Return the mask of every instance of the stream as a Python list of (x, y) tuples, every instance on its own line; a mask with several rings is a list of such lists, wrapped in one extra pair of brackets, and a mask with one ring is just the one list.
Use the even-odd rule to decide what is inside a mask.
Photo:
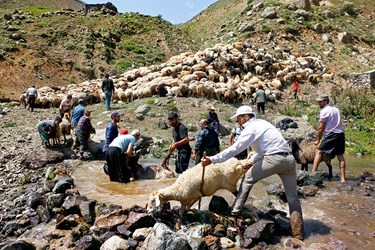
[[(319, 191), (315, 197), (306, 198), (301, 200), (305, 224), (305, 239), (304, 243), (306, 249), (321, 249), (318, 244), (328, 244), (335, 246), (331, 249), (375, 249), (375, 201), (374, 197), (364, 195), (366, 187), (358, 183), (358, 178), (365, 170), (375, 174), (375, 157), (359, 157), (346, 155), (347, 169), (346, 173), (347, 177), (347, 183), (340, 183), (338, 163), (337, 159), (332, 160), (334, 179), (330, 182), (325, 182), (325, 187)], [(78, 166), (72, 175), (74, 179), (76, 188), (79, 190), (80, 194), (107, 204), (111, 203), (120, 205), (126, 208), (136, 204), (143, 207), (147, 204), (149, 194), (153, 191), (169, 186), (174, 182), (175, 178), (156, 180), (140, 180), (125, 184), (110, 182), (108, 176), (102, 171), (103, 161), (90, 161)], [(253, 188), (246, 204), (249, 209), (263, 201), (267, 197), (266, 188), (269, 184), (281, 182), (278, 176), (271, 176), (257, 183)], [(223, 196), (231, 206), (235, 198), (229, 191), (219, 190), (215, 195)], [(153, 159), (142, 159), (138, 162), (143, 166), (159, 164), (161, 160)], [(200, 209), (207, 210), (211, 197), (203, 197)], [(327, 168), (323, 162), (318, 171), (327, 172)], [(288, 211), (287, 206), (282, 204), (277, 209)], [(171, 201), (172, 206), (179, 205), (179, 202)], [(170, 168), (174, 169), (174, 163), (171, 158)], [(198, 201), (193, 207), (198, 208)], [(278, 249), (281, 247), (276, 245), (274, 249)], [(309, 164), (309, 170), (313, 167)]]

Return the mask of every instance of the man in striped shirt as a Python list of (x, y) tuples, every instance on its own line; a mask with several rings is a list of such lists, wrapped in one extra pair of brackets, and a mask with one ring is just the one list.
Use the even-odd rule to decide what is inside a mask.
[(88, 108), (86, 108), (84, 114), (79, 120), (76, 130), (76, 144), (79, 144), (79, 152), (80, 156), (79, 159), (83, 161), (83, 156), (84, 152), (88, 147), (88, 139), (90, 138), (90, 134), (95, 134), (95, 132), (96, 132), (91, 123), (91, 119), (90, 118), (92, 110)]

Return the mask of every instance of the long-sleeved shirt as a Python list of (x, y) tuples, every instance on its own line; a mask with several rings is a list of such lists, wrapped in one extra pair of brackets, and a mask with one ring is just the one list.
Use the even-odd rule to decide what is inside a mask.
[(215, 156), (210, 157), (210, 160), (214, 163), (222, 162), (227, 160), (235, 156), (243, 151), (248, 147), (252, 147), (250, 148), (257, 153), (251, 156), (250, 161), (254, 162), (254, 163), (260, 160), (265, 156), (270, 155), (277, 153), (287, 152), (290, 153), (291, 149), (286, 141), (281, 134), (273, 125), (266, 121), (261, 119), (257, 119), (254, 117), (243, 125), (244, 129), (238, 139), (234, 144)]
[(194, 150), (197, 152), (203, 151), (206, 148), (212, 148), (219, 149), (220, 143), (219, 145), (219, 140), (217, 134), (214, 129), (211, 125), (207, 125), (209, 126), (206, 126), (199, 132), (197, 141), (196, 142)]
[(105, 152), (110, 144), (118, 135), (118, 130), (117, 125), (112, 122), (106, 127), (105, 136), (105, 143), (102, 151)]
[(38, 93), (36, 88), (31, 87), (26, 91), (26, 95), (27, 97), (32, 96), (38, 97)]
[(210, 123), (214, 126), (216, 132), (218, 132), (220, 127), (219, 119), (217, 113), (213, 112), (209, 112), (208, 115), (207, 119), (209, 122)]
[(80, 103), (79, 105), (75, 106), (72, 111), (71, 113), (72, 121), (72, 126), (75, 127), (76, 127), (78, 123), (80, 118), (84, 115), (84, 105), (83, 107)]
[(114, 84), (112, 79), (106, 78), (102, 81), (102, 91), (104, 92), (108, 91), (110, 92), (114, 92), (115, 88), (114, 90)]
[(77, 125), (77, 129), (81, 130), (82, 132), (86, 134), (90, 134), (91, 132), (95, 131), (91, 123), (91, 118), (86, 115), (85, 115), (80, 118), (78, 123)]

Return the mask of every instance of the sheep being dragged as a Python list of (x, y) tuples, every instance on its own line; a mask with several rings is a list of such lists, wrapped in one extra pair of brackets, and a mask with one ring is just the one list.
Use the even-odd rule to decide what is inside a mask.
[(246, 171), (242, 166), (242, 162), (234, 158), (232, 158), (225, 162), (210, 165), (205, 168), (204, 183), (201, 191), (202, 179), (202, 173), (203, 169), (201, 164), (196, 165), (196, 166), (185, 171), (178, 177), (175, 183), (168, 187), (151, 193), (149, 199), (147, 206), (150, 212), (164, 203), (171, 200), (180, 201), (181, 205), (180, 215), (182, 215), (185, 211), (189, 210), (192, 205), (201, 198), (205, 196), (210, 196), (220, 189), (226, 189), (231, 192), (235, 192), (237, 182)]
[[(298, 164), (301, 164), (301, 170), (309, 171), (308, 170), (308, 164), (314, 162), (315, 154), (317, 148), (315, 144), (312, 142), (299, 144), (297, 141), (292, 141), (291, 145), (292, 151), (292, 153), (295, 159)], [(331, 180), (333, 176), (332, 170), (331, 159), (334, 159), (330, 155), (323, 153), (322, 160), (320, 161), (324, 161), (328, 167), (329, 173), (328, 179)]]

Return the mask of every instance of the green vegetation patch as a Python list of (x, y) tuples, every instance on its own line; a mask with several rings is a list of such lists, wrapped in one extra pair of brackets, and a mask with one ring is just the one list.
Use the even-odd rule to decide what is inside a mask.
[(55, 11), (54, 9), (44, 6), (28, 6), (23, 8), (23, 11), (27, 12), (31, 12), (33, 14), (31, 15), (37, 16), (41, 15), (43, 13), (54, 11)]

